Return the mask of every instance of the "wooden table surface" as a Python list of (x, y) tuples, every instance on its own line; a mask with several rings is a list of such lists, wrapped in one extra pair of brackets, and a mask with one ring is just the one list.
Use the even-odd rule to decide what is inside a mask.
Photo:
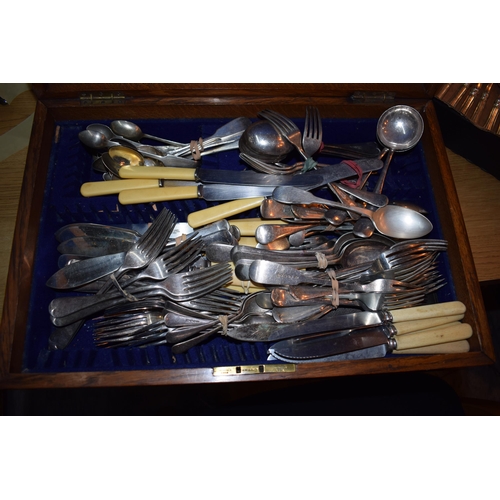
[[(485, 172), (475, 165), (449, 150), (447, 150), (449, 160), (452, 170), (465, 221), (478, 276), (481, 282), (500, 280), (500, 180)], [(0, 155), (0, 304), (3, 304), (12, 241), (28, 145), (2, 160)], [(13, 99), (10, 104), (0, 106), (0, 137), (28, 118), (34, 112), (36, 101), (31, 91), (25, 91)]]

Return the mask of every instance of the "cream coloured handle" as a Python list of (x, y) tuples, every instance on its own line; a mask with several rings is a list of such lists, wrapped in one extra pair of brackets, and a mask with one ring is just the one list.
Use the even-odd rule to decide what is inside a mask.
[(448, 302), (426, 305), (396, 310), (391, 311), (392, 319), (393, 322), (426, 319), (435, 317), (456, 315), (465, 313), (466, 309), (465, 305), (461, 302), (457, 301)]
[(256, 247), (258, 243), (255, 237), (249, 236), (243, 236), (239, 238), (238, 243), (240, 245), (242, 245), (252, 247)]
[(190, 213), (187, 218), (188, 224), (193, 228), (197, 228), (232, 216), (260, 206), (264, 199), (264, 197), (257, 197), (255, 198), (251, 198), (235, 200), (195, 212)]
[[(230, 267), (232, 268), (233, 274), (231, 283), (228, 285), (242, 292), (247, 292), (252, 293), (255, 291), (264, 291), (267, 289), (263, 286), (255, 283), (249, 280), (245, 281), (240, 280), (235, 274), (234, 269), (234, 264), (230, 262)], [(249, 291), (252, 290), (252, 292)]]
[(397, 335), (401, 335), (411, 333), (416, 331), (423, 330), (438, 326), (445, 325), (449, 323), (460, 321), (464, 318), (464, 314), (456, 314), (458, 315), (444, 316), (439, 317), (417, 320), (404, 321), (393, 324), (397, 331)]
[(397, 350), (400, 350), (439, 344), (468, 339), (472, 336), (472, 329), (469, 324), (458, 322), (447, 326), (438, 327), (411, 333), (404, 335), (394, 337), (397, 343)]
[(119, 194), (118, 199), (120, 203), (124, 205), (131, 204), (170, 201), (174, 201), (184, 199), (194, 199), (198, 198), (198, 186), (180, 186), (176, 187), (160, 187), (145, 189), (138, 189), (123, 191)]
[(228, 220), (228, 224), (238, 227), (242, 236), (255, 236), (255, 232), (257, 228), (261, 225), (266, 224), (287, 224), (287, 222), (278, 219), (274, 220), (264, 220), (260, 218), (249, 218), (247, 219), (232, 219)]
[(464, 353), (470, 351), (470, 345), (468, 340), (458, 340), (460, 341), (449, 342), (441, 344), (400, 350), (394, 350), (393, 353), (396, 354), (441, 354)]
[(163, 179), (176, 180), (195, 181), (196, 177), (195, 173), (197, 169), (189, 168), (161, 167), (151, 167), (126, 165), (120, 168), (119, 173), (120, 177), (127, 179)]
[(81, 195), (85, 197), (101, 196), (103, 195), (118, 194), (122, 191), (146, 188), (158, 188), (158, 179), (128, 179), (126, 180), (115, 180), (107, 181), (89, 182), (82, 184), (80, 191)]

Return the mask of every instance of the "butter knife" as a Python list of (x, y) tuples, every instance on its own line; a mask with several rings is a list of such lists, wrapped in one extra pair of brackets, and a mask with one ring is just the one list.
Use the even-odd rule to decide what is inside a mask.
[(291, 324), (272, 323), (268, 324), (253, 324), (237, 326), (228, 329), (226, 335), (236, 340), (251, 342), (270, 342), (313, 335), (365, 328), (391, 323), (396, 324), (399, 333), (406, 333), (462, 319), (466, 309), (464, 303), (457, 301), (412, 307), (397, 310), (376, 312), (364, 311), (346, 314), (328, 314), (319, 319)]

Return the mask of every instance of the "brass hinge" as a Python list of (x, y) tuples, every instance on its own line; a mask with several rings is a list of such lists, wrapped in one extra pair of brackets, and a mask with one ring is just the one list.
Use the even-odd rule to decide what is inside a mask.
[(82, 93), (80, 96), (80, 105), (100, 105), (117, 104), (121, 104), (125, 102), (125, 97), (122, 93), (118, 92), (96, 92), (94, 93), (91, 92), (87, 93)]
[(296, 366), (295, 364), (266, 364), (262, 365), (249, 365), (233, 366), (213, 367), (213, 376), (230, 375), (249, 375), (253, 374), (276, 373), (286, 373), (295, 372)]
[(396, 94), (395, 92), (370, 92), (358, 91), (353, 93), (350, 97), (352, 101), (360, 103), (380, 103), (394, 101)]

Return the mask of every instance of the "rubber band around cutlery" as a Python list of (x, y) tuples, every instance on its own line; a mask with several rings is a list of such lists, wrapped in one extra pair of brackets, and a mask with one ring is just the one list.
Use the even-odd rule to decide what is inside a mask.
[(198, 141), (194, 140), (190, 142), (190, 149), (192, 156), (195, 161), (199, 161), (201, 158), (201, 152), (204, 150), (203, 145), (203, 138), (199, 137)]
[(225, 336), (227, 335), (228, 323), (228, 316), (226, 315), (219, 315), (218, 318), (221, 324), (222, 328), (222, 335)]
[(115, 286), (122, 294), (128, 301), (132, 302), (139, 301), (139, 299), (127, 291), (123, 289), (117, 280), (115, 274), (111, 273), (109, 276), (111, 280)]
[(356, 162), (351, 160), (344, 160), (340, 163), (343, 163), (351, 167), (355, 171), (359, 178), (355, 181), (350, 181), (345, 179), (340, 181), (343, 184), (349, 187), (356, 189), (361, 185), (362, 179), (364, 174), (362, 170)]
[(317, 268), (322, 269), (322, 270), (327, 268), (328, 266), (328, 261), (324, 253), (319, 252), (315, 252), (315, 256), (317, 260), (318, 264)]
[(312, 157), (308, 158), (307, 158), (300, 172), (301, 174), (306, 172), (312, 170), (316, 169), (317, 163), (317, 162), (312, 159)]
[(336, 274), (334, 270), (330, 269), (326, 271), (327, 275), (330, 277), (332, 288), (332, 305), (337, 309), (340, 303), (339, 296), (339, 284), (337, 279), (336, 278)]
[(177, 246), (179, 245), (187, 239), (187, 238), (186, 234), (183, 233), (175, 239), (175, 245)]

